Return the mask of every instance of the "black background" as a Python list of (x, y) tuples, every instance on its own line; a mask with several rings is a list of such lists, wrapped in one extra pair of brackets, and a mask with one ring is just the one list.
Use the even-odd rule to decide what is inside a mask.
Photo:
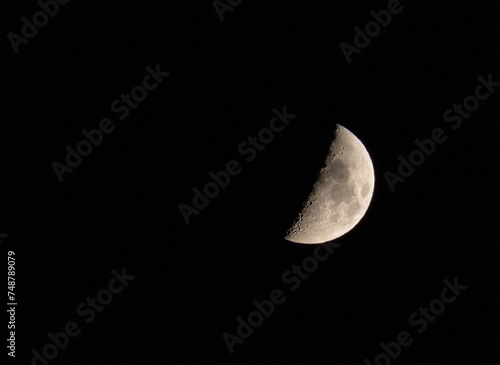
[[(21, 16), (31, 17), (40, 7), (34, 2), (2, 1), (1, 12), (1, 169), (1, 232), (10, 234), (2, 243), (2, 256), (8, 249), (16, 251), (17, 287), (17, 358), (8, 364), (31, 364), (31, 348), (40, 351), (49, 341), (46, 333), (62, 331), (67, 321), (76, 321), (83, 331), (49, 364), (293, 363), (302, 364), (360, 364), (380, 353), (379, 342), (393, 342), (401, 331), (410, 331), (414, 340), (393, 363), (406, 364), (493, 364), (499, 362), (498, 267), (498, 152), (499, 90), (492, 94), (455, 132), (442, 119), (443, 112), (474, 92), (479, 74), (499, 80), (499, 2), (455, 2), (402, 1), (404, 10), (348, 64), (338, 43), (353, 43), (353, 26), (363, 27), (371, 19), (370, 10), (386, 9), (387, 2), (308, 1), (246, 1), (219, 19), (211, 1), (189, 2), (70, 2), (15, 55), (6, 34), (21, 32)], [(288, 242), (283, 238), (312, 187), (338, 123), (352, 131), (364, 143), (374, 163), (376, 187), (370, 207), (360, 224), (337, 241), (342, 245), (293, 294), (281, 280), (282, 273), (312, 254), (315, 247)], [(251, 301), (267, 299), (274, 288), (283, 289), (288, 299), (231, 355), (221, 337), (224, 332), (236, 333), (236, 316), (247, 317), (254, 308)], [(243, 171), (187, 226), (178, 210), (179, 203), (191, 204), (193, 187), (202, 188), (210, 180), (209, 171), (220, 171), (232, 159), (240, 161)], [(74, 147), (83, 138), (80, 130), (96, 128), (103, 117), (111, 118), (117, 128), (60, 184), (50, 164), (64, 161), (66, 144)], [(383, 172), (397, 172), (399, 154), (407, 157), (415, 147), (412, 140), (427, 138), (440, 126), (449, 138), (392, 193)], [(158, 64), (171, 75), (121, 122), (110, 109), (111, 102), (142, 82), (146, 66)], [(74, 312), (78, 304), (107, 286), (113, 268), (137, 276), (89, 325)], [(445, 278), (469, 286), (421, 335), (408, 324), (408, 316), (440, 295)], [(284, 108), (298, 117), (249, 163), (236, 150), (240, 143), (269, 125), (273, 108)]]

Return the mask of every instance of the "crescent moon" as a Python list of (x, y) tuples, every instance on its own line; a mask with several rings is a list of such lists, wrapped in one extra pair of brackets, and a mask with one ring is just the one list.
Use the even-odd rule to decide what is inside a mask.
[(368, 152), (363, 144), (354, 134), (344, 127), (337, 124), (336, 135), (330, 146), (325, 165), (320, 171), (316, 182), (311, 193), (294, 223), (287, 233), (285, 239), (296, 243), (313, 244), (322, 243), (333, 240), (345, 234), (357, 225), (366, 212), (371, 201), (374, 189), (374, 171), (372, 162)]

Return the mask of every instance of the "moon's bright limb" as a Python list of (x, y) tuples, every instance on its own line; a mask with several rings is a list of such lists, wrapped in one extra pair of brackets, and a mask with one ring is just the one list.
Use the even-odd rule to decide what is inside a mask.
[(374, 171), (372, 162), (366, 149), (360, 140), (351, 132), (342, 126), (337, 125), (336, 135), (331, 145), (324, 166), (320, 171), (312, 192), (309, 196), (291, 229), (287, 233), (285, 239), (293, 242), (309, 244), (321, 243), (333, 240), (343, 235), (349, 231), (361, 220), (368, 208), (374, 191)]

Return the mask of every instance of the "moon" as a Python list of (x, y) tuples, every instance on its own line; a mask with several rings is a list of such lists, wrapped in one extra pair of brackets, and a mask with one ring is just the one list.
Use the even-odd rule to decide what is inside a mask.
[(372, 162), (368, 152), (363, 144), (354, 134), (344, 127), (337, 124), (336, 134), (331, 144), (324, 166), (320, 171), (312, 191), (303, 206), (302, 210), (292, 226), (287, 233), (285, 239), (293, 242), (307, 244), (317, 244), (333, 240), (345, 234), (357, 225), (366, 212), (371, 201), (374, 189), (374, 171)]

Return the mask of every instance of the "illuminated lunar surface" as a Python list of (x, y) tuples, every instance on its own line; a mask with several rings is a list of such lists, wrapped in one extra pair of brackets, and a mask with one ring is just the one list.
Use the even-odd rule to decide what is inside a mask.
[(292, 227), (287, 233), (285, 239), (298, 243), (311, 244), (322, 243), (333, 240), (345, 234), (357, 225), (368, 209), (374, 190), (374, 171), (371, 159), (366, 149), (362, 143), (356, 136), (343, 126), (337, 125), (337, 130), (323, 168), (319, 172), (317, 180), (312, 191)]

